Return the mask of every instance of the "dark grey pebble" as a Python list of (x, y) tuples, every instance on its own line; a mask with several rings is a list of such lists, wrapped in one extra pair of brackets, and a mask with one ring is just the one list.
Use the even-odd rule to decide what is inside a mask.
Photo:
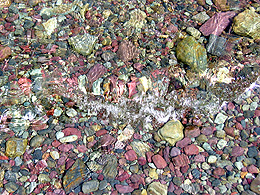
[(43, 153), (42, 152), (40, 149), (36, 149), (38, 150), (35, 150), (33, 154), (33, 158), (37, 160), (41, 160), (42, 158)]
[(21, 169), (20, 172), (23, 176), (28, 176), (30, 174), (28, 170), (26, 169)]
[(248, 157), (252, 158), (258, 156), (258, 154), (259, 150), (254, 146), (248, 148), (248, 152), (247, 153)]
[(242, 130), (240, 134), (240, 135), (242, 139), (242, 140), (246, 140), (249, 136), (246, 130)]
[(7, 181), (16, 182), (16, 177), (15, 173), (14, 173), (11, 171), (6, 171), (4, 177)]
[(200, 178), (200, 174), (201, 174), (199, 170), (195, 169), (193, 169), (192, 172), (191, 172), (194, 178), (199, 179)]
[(221, 183), (222, 182), (218, 179), (216, 179), (211, 182), (211, 183), (213, 187), (218, 187)]
[(107, 186), (107, 181), (106, 180), (102, 180), (101, 182), (100, 180), (99, 186), (99, 190), (104, 190)]
[(255, 129), (254, 127), (254, 131), (258, 134), (256, 135), (260, 135), (260, 127), (256, 127)]
[(254, 111), (249, 110), (245, 110), (247, 111), (244, 111), (244, 117), (247, 118), (252, 118), (254, 115)]

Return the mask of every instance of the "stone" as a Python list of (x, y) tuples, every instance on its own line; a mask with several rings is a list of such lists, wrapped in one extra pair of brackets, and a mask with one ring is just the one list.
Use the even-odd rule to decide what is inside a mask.
[(157, 154), (157, 155), (152, 156), (152, 160), (155, 165), (158, 169), (162, 169), (166, 167), (167, 165), (167, 163), (162, 156)]
[(138, 57), (139, 53), (138, 49), (134, 46), (132, 42), (125, 40), (123, 40), (119, 45), (119, 47), (117, 53), (118, 58), (124, 62), (127, 62), (133, 59)]
[[(12, 52), (10, 48), (11, 47), (5, 47), (0, 45), (0, 61), (2, 61), (7, 58), (12, 54)], [(1, 0), (0, 2), (0, 8), (1, 6)]]
[(107, 72), (107, 69), (101, 64), (96, 64), (90, 68), (87, 74), (87, 78), (88, 82), (87, 88), (90, 89), (92, 88), (92, 84), (101, 77)]
[(180, 149), (179, 149), (175, 147), (173, 147), (170, 152), (170, 156), (173, 157), (180, 155), (181, 153)]
[(107, 164), (105, 165), (103, 169), (103, 173), (104, 177), (112, 179), (115, 178), (118, 172), (117, 170), (118, 160), (117, 162), (117, 157), (113, 155), (110, 155), (108, 159)]
[(36, 188), (37, 184), (36, 182), (30, 182), (29, 186), (26, 188), (26, 193), (28, 194), (32, 193), (35, 188)]
[(135, 151), (133, 150), (128, 150), (125, 154), (125, 158), (130, 161), (133, 161), (137, 159), (137, 156)]
[(192, 145), (189, 145), (185, 147), (184, 146), (184, 151), (186, 155), (190, 156), (191, 155), (197, 155), (199, 152), (199, 148), (194, 144), (190, 144)]
[(117, 191), (120, 193), (125, 194), (126, 193), (130, 193), (134, 191), (134, 190), (135, 189), (130, 186), (126, 185), (116, 184), (115, 186)]
[(187, 27), (186, 32), (192, 36), (197, 39), (199, 39), (201, 35), (200, 31), (193, 27)]
[(235, 157), (242, 156), (244, 153), (244, 149), (243, 148), (238, 146), (234, 146), (231, 153), (231, 156)]
[(221, 113), (218, 113), (214, 121), (214, 123), (219, 124), (224, 124), (226, 120), (226, 119), (229, 117)]
[(97, 180), (89, 180), (91, 181), (84, 182), (82, 186), (82, 192), (85, 194), (97, 191), (99, 187), (99, 181)]
[(210, 18), (204, 10), (203, 12), (201, 12), (193, 16), (192, 19), (200, 23), (204, 23), (206, 21)]
[(253, 7), (249, 7), (251, 8), (247, 9), (241, 13), (238, 14), (234, 19), (232, 27), (234, 32), (239, 35), (244, 36), (250, 37), (254, 39), (259, 39), (260, 37), (260, 16), (255, 10)]
[(182, 139), (183, 139), (184, 135), (183, 132), (184, 127), (183, 126), (179, 120), (172, 120), (168, 122), (158, 131), (158, 136), (162, 139), (166, 141), (171, 145), (174, 146), (176, 142)]
[(260, 187), (259, 189), (260, 183), (260, 174), (258, 174), (258, 176), (251, 182), (250, 189), (254, 192), (258, 194), (260, 194)]
[(31, 124), (27, 121), (29, 120), (19, 119), (13, 118), (9, 124), (9, 128), (13, 131), (14, 131), (14, 133), (18, 134), (27, 130), (30, 125)]
[(216, 131), (215, 132), (215, 136), (218, 138), (225, 138), (226, 134), (224, 130), (218, 130)]
[(188, 145), (191, 144), (191, 139), (188, 137), (186, 137), (176, 143), (176, 147), (183, 148)]
[(218, 141), (217, 145), (218, 149), (222, 150), (227, 144), (227, 141), (223, 139), (222, 139)]
[(97, 37), (91, 35), (87, 33), (83, 35), (77, 35), (68, 39), (69, 44), (72, 46), (75, 51), (85, 56), (87, 56), (91, 54), (94, 48), (94, 46), (97, 40)]
[(128, 27), (132, 27), (136, 29), (140, 29), (146, 25), (146, 13), (142, 11), (139, 9), (135, 9), (133, 10), (129, 13), (130, 15), (130, 20), (124, 23), (124, 26), (130, 28)]
[(40, 147), (44, 141), (46, 139), (42, 136), (36, 135), (38, 136), (34, 136), (30, 141), (30, 147)]
[(218, 167), (214, 169), (213, 174), (219, 176), (225, 175), (225, 170), (223, 168), (219, 167)]
[(211, 34), (215, 34), (213, 35), (219, 36), (223, 31), (230, 23), (230, 19), (234, 17), (237, 14), (233, 11), (228, 11), (226, 12), (218, 12), (200, 27), (199, 29), (202, 33), (204, 36), (208, 36)]
[(59, 159), (60, 157), (59, 152), (55, 151), (51, 151), (50, 154), (51, 157), (55, 160)]
[(131, 139), (131, 138), (133, 135), (134, 134), (134, 130), (131, 125), (127, 125), (122, 132), (117, 138), (118, 140), (122, 142), (123, 141), (125, 141)]
[(140, 141), (134, 141), (130, 143), (130, 145), (136, 153), (138, 157), (146, 157), (146, 152), (150, 151), (150, 147), (147, 143)]
[(79, 138), (78, 137), (77, 135), (71, 135), (69, 136), (68, 136), (60, 138), (59, 142), (60, 141), (62, 143), (66, 143), (75, 141)]
[(207, 64), (207, 56), (206, 49), (201, 45), (197, 42), (195, 38), (191, 36), (188, 36), (179, 42), (176, 48), (176, 53), (177, 59), (181, 61), (185, 64), (186, 64), (190, 67), (192, 71), (197, 72), (201, 72), (205, 71), (208, 65)]
[(19, 187), (19, 185), (14, 182), (9, 182), (5, 184), (4, 185), (5, 190), (9, 193), (14, 193)]
[(259, 150), (254, 146), (250, 147), (249, 146), (247, 153), (248, 157), (253, 158), (253, 157), (257, 157), (258, 155)]
[(68, 110), (67, 108), (66, 114), (70, 117), (75, 117), (77, 115), (77, 111), (75, 109), (71, 108), (69, 108)]
[(179, 167), (183, 167), (189, 165), (190, 163), (188, 156), (184, 154), (181, 154), (177, 156), (172, 159), (172, 163), (173, 162), (175, 166)]
[(217, 161), (217, 157), (213, 155), (211, 155), (208, 157), (208, 161), (206, 161), (210, 164), (216, 163)]
[(45, 30), (45, 33), (49, 36), (53, 33), (58, 26), (57, 18), (56, 17), (52, 17), (54, 18), (51, 18), (45, 22), (43, 23), (42, 24)]
[(226, 43), (227, 42), (226, 38), (217, 36), (213, 34), (210, 34), (209, 40), (206, 48), (208, 53), (212, 54), (213, 55), (219, 56), (223, 55), (224, 51), (225, 51)]
[(195, 126), (187, 126), (184, 131), (185, 137), (194, 138), (199, 136), (200, 135), (200, 131), (199, 127)]
[(82, 183), (83, 183), (84, 179), (88, 177), (90, 172), (90, 171), (81, 159), (77, 159), (73, 165), (67, 170), (63, 178), (63, 185), (64, 189), (67, 194), (69, 193), (78, 186)]
[(153, 182), (150, 184), (149, 185), (147, 189), (147, 193), (153, 195), (167, 195), (168, 187), (166, 184), (162, 184), (159, 182)]
[(239, 162), (235, 162), (234, 164), (238, 170), (241, 170), (244, 166), (242, 162), (240, 160)]
[(5, 152), (6, 156), (11, 157), (9, 158), (14, 158), (20, 156), (22, 156), (24, 153), (26, 149), (27, 145), (27, 139), (17, 138), (10, 138), (6, 143), (6, 150)]
[(45, 174), (39, 174), (38, 179), (39, 182), (42, 183), (47, 183), (51, 181), (51, 178), (50, 180), (49, 175)]

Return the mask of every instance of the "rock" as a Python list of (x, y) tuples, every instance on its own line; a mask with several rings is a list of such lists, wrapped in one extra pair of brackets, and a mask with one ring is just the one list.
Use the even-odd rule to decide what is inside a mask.
[(95, 64), (95, 65), (91, 67), (87, 74), (88, 86), (87, 88), (90, 89), (92, 88), (92, 84), (101, 77), (107, 72), (107, 70), (103, 65), (99, 64)]
[(210, 155), (208, 158), (208, 163), (211, 164), (218, 162), (217, 161), (217, 157), (213, 155)]
[(203, 23), (209, 19), (210, 18), (204, 10), (203, 12), (201, 12), (193, 16), (192, 19), (199, 22), (199, 23)]
[(90, 172), (86, 165), (84, 163), (81, 159), (77, 159), (73, 165), (73, 166), (68, 169), (63, 178), (63, 185), (64, 189), (67, 194), (71, 192), (72, 190), (80, 185), (89, 174)]
[(134, 150), (128, 150), (125, 154), (125, 158), (130, 161), (133, 161), (137, 159), (137, 156)]
[(159, 182), (153, 182), (150, 184), (149, 185), (147, 189), (147, 193), (153, 195), (167, 195), (168, 188), (166, 184), (162, 184)]
[(123, 40), (119, 45), (119, 47), (117, 53), (118, 58), (124, 62), (127, 62), (133, 59), (134, 58), (138, 57), (139, 53), (138, 49), (132, 44), (132, 42), (125, 40)]
[(209, 38), (209, 41), (207, 45), (207, 52), (213, 55), (220, 56), (224, 53), (226, 45), (226, 41), (227, 41), (224, 37), (220, 37), (213, 34), (211, 34)]
[(31, 124), (27, 121), (29, 120), (19, 119), (13, 118), (12, 120), (11, 118), (11, 123), (9, 123), (9, 128), (13, 131), (15, 132), (13, 133), (19, 134), (19, 133), (27, 130), (30, 125)]
[(39, 174), (38, 179), (39, 182), (42, 183), (47, 183), (51, 181), (51, 178), (50, 180), (49, 175), (45, 174)]
[(211, 34), (215, 34), (213, 35), (219, 36), (223, 31), (230, 23), (230, 19), (234, 17), (237, 14), (233, 11), (229, 11), (227, 12), (218, 12), (200, 27), (199, 29), (202, 33), (204, 36), (208, 36)]
[(256, 13), (254, 8), (252, 7), (250, 7), (250, 8), (239, 14), (234, 18), (233, 26), (233, 31), (237, 34), (242, 36), (246, 36), (250, 37), (254, 39), (259, 39), (260, 37), (260, 15)]
[(184, 131), (185, 137), (194, 138), (199, 136), (200, 135), (200, 131), (199, 127), (195, 126), (187, 126)]
[(222, 150), (227, 144), (227, 141), (223, 139), (222, 139), (218, 141), (217, 145), (218, 149)]
[(116, 184), (115, 186), (117, 191), (120, 193), (125, 194), (126, 193), (130, 193), (134, 191), (134, 190), (135, 189), (130, 186), (126, 185)]
[(51, 157), (55, 160), (59, 159), (60, 157), (59, 152), (55, 151), (51, 151), (50, 154)]
[(258, 174), (258, 176), (251, 182), (250, 189), (254, 192), (258, 194), (260, 194), (260, 187), (259, 189), (260, 183), (260, 174)]
[(235, 157), (242, 156), (244, 153), (244, 149), (243, 148), (238, 146), (234, 146), (231, 153), (231, 156)]
[(112, 179), (115, 178), (118, 172), (117, 171), (117, 167), (118, 163), (117, 161), (117, 157), (113, 155), (110, 155), (108, 159), (107, 163), (103, 169), (103, 171), (104, 177)]
[(134, 130), (131, 125), (127, 125), (122, 132), (117, 138), (118, 140), (122, 142), (123, 141), (125, 141), (131, 139), (131, 138), (133, 135), (134, 134)]
[(200, 31), (193, 27), (187, 27), (186, 32), (190, 34), (192, 36), (197, 39), (199, 39), (201, 35)]
[(201, 45), (197, 42), (195, 38), (191, 36), (188, 36), (179, 42), (176, 49), (176, 53), (177, 59), (188, 65), (191, 69), (192, 71), (197, 72), (201, 72), (206, 70), (207, 66), (207, 56), (206, 49)]
[(180, 149), (179, 149), (175, 147), (173, 147), (170, 152), (170, 156), (173, 157), (180, 155), (181, 153)]
[(144, 142), (140, 141), (134, 141), (130, 143), (131, 146), (136, 153), (138, 157), (146, 157), (146, 152), (150, 151), (150, 146)]
[(191, 144), (191, 139), (187, 137), (185, 137), (185, 138), (181, 140), (176, 143), (176, 147), (183, 148), (188, 145)]
[(45, 33), (49, 36), (53, 33), (58, 26), (57, 18), (56, 17), (52, 17), (54, 18), (51, 18), (47, 21), (43, 23), (42, 24), (45, 30)]
[(166, 167), (167, 165), (167, 163), (161, 155), (156, 155), (152, 156), (152, 158), (153, 162), (158, 169), (162, 169)]
[(183, 167), (189, 165), (190, 163), (188, 156), (184, 154), (181, 154), (177, 156), (172, 159), (172, 163), (173, 162), (175, 166), (179, 167)]
[(41, 146), (45, 139), (43, 136), (42, 136), (36, 135), (38, 136), (34, 136), (30, 141), (30, 146), (33, 147), (37, 147)]
[(97, 191), (99, 187), (99, 181), (97, 180), (92, 180), (90, 181), (84, 182), (82, 186), (82, 192), (85, 194)]
[(192, 155), (197, 155), (199, 153), (199, 149), (196, 145), (192, 144), (187, 146), (184, 148), (184, 150), (185, 154), (189, 156)]
[(72, 46), (75, 51), (81, 54), (86, 56), (91, 54), (94, 48), (94, 46), (97, 40), (97, 37), (91, 35), (87, 33), (83, 35), (77, 35), (68, 39), (69, 44)]
[[(12, 52), (10, 48), (11, 47), (5, 47), (0, 45), (0, 61), (2, 61), (7, 58), (12, 54)], [(1, 6), (1, 0), (0, 1), (0, 8)]]
[(77, 115), (77, 111), (75, 109), (71, 108), (69, 108), (68, 110), (67, 108), (66, 114), (70, 117), (75, 117)]
[(124, 24), (125, 27), (133, 27), (137, 29), (141, 29), (142, 27), (146, 25), (146, 13), (142, 11), (139, 9), (134, 9), (134, 10), (130, 12), (130, 20), (125, 23)]
[(13, 158), (23, 155), (26, 149), (27, 145), (27, 139), (17, 138), (10, 138), (6, 143), (6, 149), (5, 153), (7, 157)]
[(218, 167), (214, 169), (213, 174), (219, 176), (225, 175), (225, 170), (223, 168), (219, 167)]
[(78, 137), (77, 135), (71, 135), (69, 136), (68, 136), (60, 138), (59, 142), (60, 141), (62, 143), (66, 143), (75, 141), (79, 138)]
[(190, 194), (198, 194), (199, 190), (200, 192), (200, 188), (199, 184), (195, 183), (190, 183), (192, 184), (181, 184), (180, 187), (182, 187), (184, 191), (188, 192)]
[(19, 185), (14, 182), (9, 182), (4, 185), (5, 190), (9, 193), (14, 193), (19, 187)]
[(183, 132), (184, 127), (183, 126), (180, 121), (178, 121), (172, 120), (168, 122), (160, 129), (159, 128), (158, 134), (160, 138), (166, 141), (171, 145), (174, 146), (176, 142), (180, 140), (184, 137)]
[(221, 113), (218, 113), (214, 121), (214, 123), (219, 124), (224, 124), (224, 123), (228, 117), (228, 116), (225, 115)]
[(254, 146), (250, 147), (249, 146), (247, 153), (248, 157), (253, 158), (258, 156), (258, 154), (259, 150)]

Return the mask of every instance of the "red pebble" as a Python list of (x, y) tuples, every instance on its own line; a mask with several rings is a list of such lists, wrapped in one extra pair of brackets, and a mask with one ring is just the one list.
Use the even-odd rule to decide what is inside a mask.
[(107, 133), (107, 130), (103, 129), (102, 129), (98, 131), (97, 130), (96, 135), (97, 137), (101, 136)]
[(186, 155), (197, 155), (199, 153), (199, 149), (196, 145), (192, 144), (190, 145), (189, 145), (184, 148), (184, 153), (185, 151)]
[(167, 163), (161, 155), (157, 154), (157, 155), (152, 156), (152, 160), (155, 165), (158, 169), (162, 169), (166, 167), (167, 165)]
[(137, 156), (134, 150), (128, 150), (125, 154), (125, 158), (130, 161), (133, 161), (137, 159)]
[(219, 167), (217, 167), (213, 172), (214, 175), (219, 176), (225, 175), (225, 170), (223, 168)]

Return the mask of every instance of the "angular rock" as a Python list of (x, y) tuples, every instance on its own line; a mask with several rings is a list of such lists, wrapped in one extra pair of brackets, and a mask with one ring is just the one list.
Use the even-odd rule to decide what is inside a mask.
[(197, 155), (199, 152), (199, 148), (194, 144), (190, 144), (192, 145), (189, 145), (184, 148), (185, 154), (189, 156), (192, 155)]
[(117, 53), (118, 58), (124, 62), (127, 62), (133, 59), (134, 58), (138, 57), (139, 53), (138, 49), (132, 44), (132, 42), (125, 40), (123, 40), (119, 45), (119, 47)]
[[(10, 56), (12, 53), (11, 49), (9, 47), (5, 47), (0, 45), (0, 61), (2, 61)], [(0, 8), (1, 6), (1, 0), (0, 2)]]
[(179, 167), (183, 167), (189, 165), (190, 163), (188, 156), (184, 154), (181, 154), (177, 156), (172, 159), (172, 163), (173, 162), (175, 166)]
[(209, 38), (209, 41), (207, 45), (207, 52), (213, 55), (220, 56), (222, 55), (225, 50), (226, 44), (226, 40), (227, 42), (226, 38), (217, 36), (213, 34), (211, 34)]
[(259, 39), (260, 37), (260, 15), (256, 13), (254, 8), (252, 7), (250, 7), (250, 8), (239, 14), (234, 18), (233, 27), (233, 31), (238, 35), (250, 37), (254, 39)]
[(92, 53), (95, 44), (97, 40), (97, 37), (91, 35), (86, 33), (87, 34), (81, 35), (76, 35), (78, 36), (70, 37), (68, 40), (69, 44), (72, 46), (75, 51), (81, 54), (86, 56)]
[(53, 18), (51, 18), (47, 21), (43, 23), (42, 24), (45, 29), (46, 34), (50, 36), (58, 26), (57, 18), (55, 17)]
[(117, 191), (120, 193), (125, 194), (126, 193), (130, 193), (134, 191), (134, 190), (135, 189), (130, 186), (126, 185), (116, 184), (115, 186)]
[(183, 130), (184, 128), (180, 121), (176, 120), (172, 120), (168, 122), (158, 131), (158, 136), (162, 139), (168, 142), (170, 145), (174, 146), (176, 142), (184, 138)]
[(154, 155), (152, 158), (153, 162), (158, 169), (162, 169), (166, 167), (167, 165), (167, 163), (161, 155)]
[(196, 72), (200, 72), (205, 71), (208, 65), (207, 64), (207, 56), (206, 49), (201, 45), (197, 42), (195, 38), (191, 36), (188, 36), (178, 43), (176, 50), (176, 55), (178, 59), (179, 60), (186, 64), (190, 67), (192, 71)]
[(13, 158), (23, 155), (26, 149), (27, 145), (27, 139), (17, 138), (10, 138), (6, 143), (6, 152), (5, 150), (6, 156), (7, 156), (11, 158)]
[(254, 192), (258, 194), (260, 194), (260, 187), (259, 189), (260, 183), (260, 174), (258, 174), (258, 176), (251, 182), (250, 189)]
[(104, 75), (107, 71), (107, 70), (104, 66), (100, 64), (95, 64), (97, 65), (92, 66), (88, 72), (87, 74), (87, 78), (89, 83), (88, 89), (91, 89), (92, 85), (94, 82), (95, 81)]
[(64, 177), (63, 178), (63, 185), (64, 189), (67, 194), (71, 192), (74, 188), (78, 187), (84, 180), (89, 175), (90, 171), (81, 159), (77, 159), (71, 168), (66, 172)]
[(118, 160), (117, 162), (117, 157), (113, 155), (110, 155), (108, 159), (107, 163), (103, 169), (103, 171), (104, 177), (112, 179), (115, 178), (118, 172), (117, 170)]
[(214, 123), (220, 124), (224, 124), (224, 123), (228, 117), (228, 116), (225, 115), (221, 113), (218, 113), (214, 121)]
[(199, 127), (193, 126), (187, 126), (184, 131), (185, 137), (194, 138), (199, 136), (200, 135), (200, 131)]
[(99, 186), (99, 181), (97, 180), (93, 180), (85, 182), (84, 182), (82, 186), (82, 192), (85, 194), (93, 192), (98, 190)]
[(154, 182), (150, 184), (149, 185), (147, 189), (147, 193), (153, 195), (167, 195), (168, 187), (166, 184), (162, 184), (159, 182)]

